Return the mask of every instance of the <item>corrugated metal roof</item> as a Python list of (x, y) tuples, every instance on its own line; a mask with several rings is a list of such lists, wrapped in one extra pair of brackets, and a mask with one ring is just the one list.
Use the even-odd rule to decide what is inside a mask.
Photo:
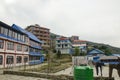
[(31, 39), (40, 43), (41, 43), (43, 42), (39, 40), (36, 36), (29, 32), (23, 29), (15, 24), (13, 24), (12, 27), (14, 29), (17, 31), (21, 32), (25, 34)]
[(104, 56), (99, 58), (101, 59), (99, 60), (113, 60), (111, 59), (115, 60), (118, 60), (118, 57), (116, 56)]
[(35, 36), (31, 33), (30, 32), (26, 32), (26, 33), (30, 39), (34, 40), (40, 43), (42, 43), (42, 41), (41, 41)]
[(94, 49), (90, 51), (89, 50), (88, 54), (104, 54), (104, 52), (98, 49)]

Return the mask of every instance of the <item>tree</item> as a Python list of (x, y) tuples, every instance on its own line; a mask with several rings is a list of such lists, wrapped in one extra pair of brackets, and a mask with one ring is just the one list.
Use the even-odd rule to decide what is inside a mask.
[(57, 58), (61, 58), (61, 51), (59, 49), (57, 53)]
[(56, 53), (57, 52), (56, 49), (53, 49), (53, 53)]
[(99, 49), (105, 52), (105, 55), (111, 55), (111, 50), (106, 46), (103, 46), (99, 47)]
[(80, 51), (78, 47), (75, 47), (75, 49), (74, 53), (75, 51), (74, 56), (79, 56), (80, 55)]

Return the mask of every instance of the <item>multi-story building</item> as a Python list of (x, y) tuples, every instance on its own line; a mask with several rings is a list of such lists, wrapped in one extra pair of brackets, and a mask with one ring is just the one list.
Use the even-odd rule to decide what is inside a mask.
[(74, 40), (72, 43), (73, 48), (78, 47), (81, 53), (82, 52), (87, 53), (87, 41), (83, 40)]
[[(41, 50), (40, 43), (41, 45), (41, 41), (39, 40), (34, 36), (28, 33), (26, 33), (28, 32), (24, 30), (18, 26), (14, 24), (11, 26), (8, 25), (0, 21), (0, 67), (3, 68), (11, 66), (17, 66), (27, 64), (28, 64), (30, 59), (30, 61), (32, 61), (31, 58), (29, 59), (29, 56), (34, 56), (35, 56), (38, 58), (34, 58), (34, 62), (39, 59), (39, 60), (43, 60), (43, 56), (42, 58), (40, 53), (37, 52), (40, 50)], [(31, 54), (29, 51), (30, 46), (31, 47), (34, 48), (34, 54)], [(32, 41), (33, 41), (35, 47), (31, 46), (33, 45), (29, 43)], [(39, 56), (41, 57), (37, 57)]]
[(2, 68), (12, 66), (23, 65), (24, 63), (28, 63), (29, 57), (29, 47), (28, 49), (29, 44), (29, 40), (28, 36), (24, 33), (20, 31), (16, 31), (16, 29), (11, 27), (11, 26), (8, 25), (0, 21), (0, 67)]
[(41, 47), (42, 41), (39, 40), (36, 36), (29, 32), (14, 24), (13, 23), (12, 28), (16, 29), (16, 31), (20, 31), (23, 32), (28, 36), (29, 40), (29, 48), (28, 46), (29, 50), (29, 64), (38, 64), (43, 62), (44, 58), (44, 57), (41, 52), (42, 48)]
[(72, 44), (69, 38), (63, 37), (61, 37), (57, 39), (56, 42), (56, 51), (59, 51), (63, 54), (72, 54)]
[(61, 36), (53, 33), (50, 33), (50, 48), (54, 50), (56, 46), (56, 39), (60, 37)]
[(74, 40), (79, 40), (79, 36), (71, 36), (70, 39), (73, 43)]
[(31, 25), (26, 28), (26, 30), (32, 33), (39, 39), (42, 41), (43, 41), (42, 48), (45, 49), (49, 49), (50, 47), (50, 31), (49, 33), (50, 30), (48, 28), (42, 27), (37, 24), (33, 25)]

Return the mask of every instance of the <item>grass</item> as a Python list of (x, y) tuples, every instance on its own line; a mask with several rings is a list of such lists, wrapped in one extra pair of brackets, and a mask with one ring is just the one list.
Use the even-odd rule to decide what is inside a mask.
[[(71, 65), (71, 63), (69, 63), (59, 64), (51, 63), (49, 68), (49, 72), (52, 73), (54, 73), (65, 69), (70, 67)], [(42, 66), (37, 68), (27, 69), (24, 71), (31, 71), (34, 72), (32, 71), (36, 72), (47, 73), (48, 71), (48, 65), (44, 65)]]

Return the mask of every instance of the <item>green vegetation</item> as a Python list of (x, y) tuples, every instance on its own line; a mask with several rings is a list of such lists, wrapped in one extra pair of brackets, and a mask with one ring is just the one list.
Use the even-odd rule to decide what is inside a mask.
[(78, 47), (75, 47), (74, 53), (73, 56), (80, 56), (80, 51)]
[(36, 67), (28, 69), (25, 70), (28, 71), (37, 72), (46, 73), (54, 73), (65, 69), (71, 66), (72, 65), (71, 56), (69, 55), (63, 55), (61, 54), (60, 58), (57, 58), (57, 54), (54, 54), (49, 51), (49, 52), (50, 53), (46, 54), (47, 64), (44, 65), (40, 67), (40, 66), (36, 68)]
[(89, 51), (94, 48), (100, 49), (100, 50), (104, 51), (106, 55), (110, 55), (115, 53), (116, 55), (117, 53), (120, 54), (120, 48), (114, 47), (109, 45), (97, 43), (92, 42), (88, 42), (88, 51)]
[(57, 53), (57, 58), (61, 58), (61, 51), (59, 49)]

